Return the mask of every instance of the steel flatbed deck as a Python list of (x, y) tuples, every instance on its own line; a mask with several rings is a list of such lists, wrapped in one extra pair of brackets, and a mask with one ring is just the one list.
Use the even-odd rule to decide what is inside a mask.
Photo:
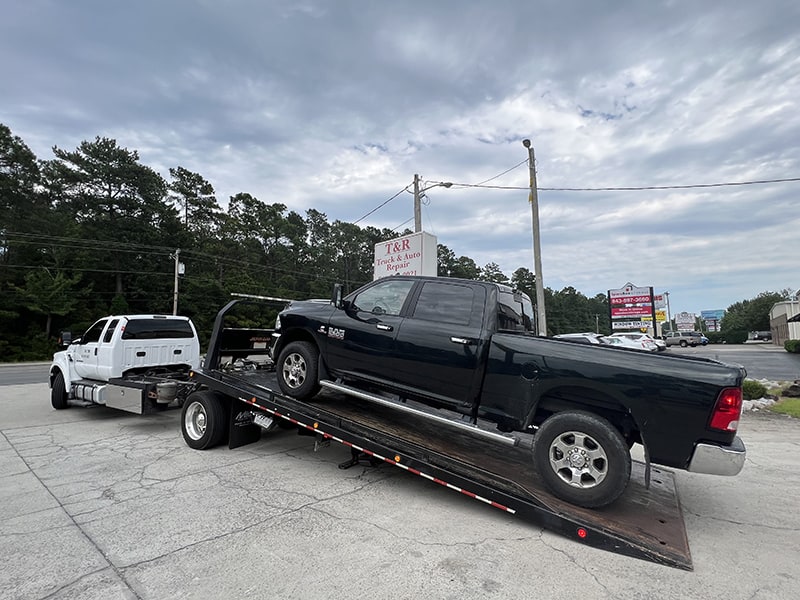
[[(335, 441), (352, 448), (354, 460), (365, 457), (372, 461), (388, 463), (583, 544), (681, 569), (692, 570), (692, 562), (673, 473), (653, 466), (649, 490), (644, 485), (644, 464), (634, 460), (630, 483), (624, 495), (610, 506), (598, 509), (585, 509), (562, 501), (548, 493), (533, 467), (529, 436), (522, 436), (516, 445), (505, 444), (473, 434), (457, 426), (402, 411), (402, 406), (380, 405), (339, 393), (324, 391), (310, 402), (300, 402), (279, 393), (273, 373), (263, 369), (232, 371), (206, 368), (193, 374), (199, 384), (226, 400), (228, 419), (228, 446), (233, 448), (260, 440), (262, 428), (255, 423), (259, 419), (280, 419), (314, 435), (318, 441)], [(218, 352), (210, 352), (211, 364), (219, 364)]]

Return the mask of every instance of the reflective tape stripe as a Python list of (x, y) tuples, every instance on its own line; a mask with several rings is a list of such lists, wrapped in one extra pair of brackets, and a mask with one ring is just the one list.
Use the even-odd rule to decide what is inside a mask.
[(238, 398), (274, 416), (279, 417), (301, 427), (320, 434), (326, 439), (331, 439), (359, 451), (393, 465), (438, 484), (463, 494), (511, 514), (516, 514), (515, 510), (506, 506), (454, 485), (392, 459), (384, 457), (374, 452), (319, 429), (301, 422), (287, 415), (283, 415), (275, 409), (268, 408), (257, 403), (255, 398)]

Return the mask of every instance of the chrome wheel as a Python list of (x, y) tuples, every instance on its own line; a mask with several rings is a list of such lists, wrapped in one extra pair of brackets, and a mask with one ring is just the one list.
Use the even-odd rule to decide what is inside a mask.
[(199, 402), (194, 401), (186, 409), (184, 413), (184, 429), (187, 435), (193, 440), (198, 441), (205, 435), (207, 427), (207, 415), (205, 407)]
[(308, 367), (303, 356), (296, 351), (287, 355), (283, 361), (282, 368), (283, 380), (290, 388), (295, 389), (301, 387), (306, 380)]
[(579, 431), (567, 431), (556, 437), (551, 443), (548, 454), (550, 466), (558, 477), (564, 482), (571, 486), (583, 489), (593, 488), (601, 483), (605, 479), (608, 472), (608, 458), (602, 446), (591, 436)]

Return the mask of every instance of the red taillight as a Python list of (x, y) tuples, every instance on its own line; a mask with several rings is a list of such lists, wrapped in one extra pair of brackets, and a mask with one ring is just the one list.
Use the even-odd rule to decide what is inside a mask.
[(737, 430), (742, 407), (742, 393), (741, 388), (726, 388), (721, 391), (716, 403), (710, 424), (710, 428), (726, 431), (735, 431)]

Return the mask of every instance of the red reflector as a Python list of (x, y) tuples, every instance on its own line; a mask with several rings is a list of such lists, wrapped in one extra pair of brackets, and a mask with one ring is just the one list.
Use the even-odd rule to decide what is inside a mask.
[(586, 538), (588, 534), (587, 530), (583, 528), (578, 528), (577, 533), (578, 537), (582, 539)]
[(716, 403), (710, 424), (710, 428), (726, 431), (736, 431), (737, 429), (742, 407), (742, 393), (741, 388), (726, 388), (721, 391)]

